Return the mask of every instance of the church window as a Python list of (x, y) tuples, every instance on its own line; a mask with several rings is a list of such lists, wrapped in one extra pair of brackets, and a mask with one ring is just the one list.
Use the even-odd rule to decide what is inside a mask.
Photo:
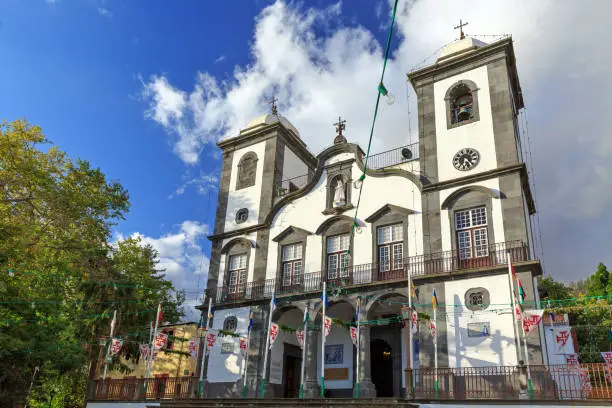
[(455, 226), (457, 233), (457, 242), (459, 259), (463, 260), (488, 256), (488, 245), (487, 222), (486, 209), (484, 206), (455, 212)]
[(238, 293), (242, 293), (245, 289), (247, 270), (247, 254), (241, 254), (239, 255), (231, 255), (229, 259), (228, 276), (229, 276), (228, 283), (228, 290), (230, 294)]
[(283, 286), (299, 285), (302, 273), (302, 269), (303, 247), (301, 243), (296, 244), (286, 245), (282, 247), (282, 282)]
[(228, 316), (224, 321), (223, 325), (223, 329), (224, 331), (233, 332), (236, 330), (237, 326), (237, 318), (234, 316)]
[(335, 279), (348, 277), (349, 273), (349, 255), (348, 253), (350, 241), (349, 234), (344, 234), (333, 236), (327, 238), (327, 275), (328, 279)]
[(236, 190), (249, 187), (254, 185), (256, 178), (257, 162), (258, 160), (257, 155), (253, 152), (249, 152), (241, 157), (238, 165)]
[(403, 225), (401, 223), (379, 227), (378, 226), (377, 233), (379, 270), (382, 272), (387, 272), (393, 270), (398, 270), (403, 268)]
[(473, 97), (470, 88), (466, 84), (462, 83), (454, 88), (451, 93), (451, 119), (453, 124), (469, 120), (473, 118)]
[(241, 208), (243, 209), (239, 209), (236, 214), (236, 223), (238, 224), (246, 222), (248, 218), (248, 209), (246, 208)]

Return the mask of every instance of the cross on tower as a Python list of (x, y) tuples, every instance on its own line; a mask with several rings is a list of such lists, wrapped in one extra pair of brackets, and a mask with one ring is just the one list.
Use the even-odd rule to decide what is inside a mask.
[(271, 111), (272, 115), (277, 115), (278, 113), (276, 102), (279, 100), (273, 96), (272, 97), (268, 102), (271, 106)]
[(461, 19), (460, 18), (460, 23), (459, 25), (454, 27), (454, 29), (460, 29), (460, 39), (464, 39), (465, 37), (463, 30), (463, 27), (468, 25), (468, 22), (464, 23), (463, 24)]
[(342, 120), (340, 116), (339, 117), (338, 122), (333, 124), (336, 128), (337, 135), (338, 137), (342, 137), (343, 135), (343, 129), (344, 131), (346, 127), (345, 122), (346, 124), (346, 120)]

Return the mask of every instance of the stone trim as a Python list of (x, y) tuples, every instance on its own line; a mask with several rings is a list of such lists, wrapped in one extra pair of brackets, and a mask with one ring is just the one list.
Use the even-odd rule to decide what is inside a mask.
[[(447, 129), (452, 129), (460, 126), (479, 121), (480, 117), (479, 116), (478, 93), (479, 89), (473, 81), (464, 79), (456, 82), (449, 87), (445, 95), (446, 113), (447, 125)], [(451, 95), (452, 91), (460, 85), (466, 85), (470, 90), (472, 97), (472, 118), (468, 120), (454, 123), (452, 122), (451, 111)]]
[(223, 246), (220, 252), (222, 254), (227, 254), (233, 246), (240, 243), (244, 245), (250, 246), (252, 248), (256, 248), (256, 243), (246, 238), (240, 237), (241, 238), (237, 238), (233, 239), (227, 243)]
[(386, 204), (365, 219), (366, 222), (371, 223), (375, 222), (380, 219), (387, 216), (391, 213), (398, 213), (405, 216), (416, 213), (412, 210), (391, 204)]
[[(353, 218), (345, 215), (337, 215), (327, 219), (320, 224), (320, 225), (315, 232), (316, 236), (317, 235), (325, 234), (330, 227), (335, 223), (340, 222), (346, 222), (350, 224), (349, 231), (352, 227), (353, 222)], [(333, 234), (336, 235), (338, 234)]]
[(279, 234), (271, 240), (275, 242), (280, 242), (284, 240), (285, 238), (290, 237), (294, 235), (312, 235), (312, 233), (306, 230), (297, 227), (291, 226), (289, 226)]
[(246, 280), (248, 283), (248, 272), (250, 263), (251, 253), (251, 249), (254, 245), (249, 240), (243, 239), (235, 239), (230, 242), (224, 246), (223, 250), (226, 255), (225, 260), (225, 266), (223, 280), (223, 286), (228, 288), (229, 284), (229, 267), (230, 257), (234, 255), (239, 255), (246, 254)]
[(219, 185), (218, 200), (216, 212), (214, 231), (215, 234), (221, 234), (224, 232), (228, 201), (231, 178), (231, 172), (233, 163), (234, 151), (223, 152), (222, 167)]
[(236, 190), (238, 190), (254, 186), (256, 182), (257, 176), (257, 167), (258, 157), (256, 153), (252, 151), (250, 151), (242, 155), (237, 166)]
[[(322, 242), (322, 248), (321, 255), (322, 259), (321, 266), (322, 274), (321, 278), (327, 281), (328, 279), (327, 252), (327, 238), (339, 235), (350, 234), (353, 223), (353, 218), (343, 215), (339, 215), (330, 218), (322, 223), (317, 230), (316, 234), (321, 236)], [(353, 251), (354, 240), (349, 240), (349, 253), (352, 255)], [(348, 265), (349, 270), (353, 265), (353, 256), (350, 255)]]
[[(402, 257), (405, 258), (408, 256), (408, 222), (407, 215), (413, 212), (400, 207), (394, 206), (400, 210), (390, 210), (374, 218), (371, 215), (367, 221), (371, 223), (372, 231), (371, 235), (372, 239), (372, 263), (377, 265), (377, 273), (386, 273), (380, 271), (379, 266), (378, 239), (378, 228), (390, 225), (401, 224), (403, 232), (403, 243), (402, 241), (403, 252)], [(386, 204), (379, 212), (387, 207), (392, 205)], [(389, 271), (393, 270), (392, 266)]]
[(451, 230), (451, 248), (454, 250), (458, 250), (457, 239), (457, 232), (455, 222), (455, 212), (462, 211), (484, 206), (485, 208), (487, 220), (487, 249), (490, 244), (496, 242), (494, 234), (492, 212), (492, 198), (489, 194), (489, 191), (484, 192), (478, 189), (476, 190), (469, 190), (458, 196), (448, 204), (452, 204), (447, 208)]
[(470, 192), (479, 192), (492, 198), (496, 198), (498, 199), (505, 198), (503, 192), (498, 192), (492, 189), (482, 186), (476, 185), (468, 186), (455, 191), (448, 196), (441, 205), (441, 209), (445, 209), (446, 210), (453, 206), (454, 202), (460, 199), (464, 194), (468, 194)]

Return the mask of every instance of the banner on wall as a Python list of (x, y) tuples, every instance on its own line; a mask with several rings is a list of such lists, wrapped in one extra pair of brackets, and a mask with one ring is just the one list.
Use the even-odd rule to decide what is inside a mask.
[(279, 333), (279, 328), (278, 324), (275, 323), (271, 323), (270, 326), (270, 331), (269, 335), (270, 337), (269, 348), (271, 349)]
[(296, 335), (300, 348), (303, 348), (304, 346), (304, 331), (301, 329), (300, 329), (296, 331)]

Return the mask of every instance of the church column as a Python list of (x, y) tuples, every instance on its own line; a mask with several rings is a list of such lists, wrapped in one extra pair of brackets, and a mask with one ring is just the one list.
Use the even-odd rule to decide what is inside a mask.
[[(318, 360), (317, 355), (319, 340), (317, 332), (309, 327), (305, 334), (305, 345), (306, 349), (305, 358), (305, 370), (304, 393), (304, 398), (315, 398), (320, 396), (320, 387), (317, 375), (317, 366)], [(309, 322), (310, 325), (313, 322)]]
[(359, 393), (360, 397), (376, 397), (376, 390), (372, 381), (371, 370), (370, 336), (370, 326), (361, 326), (360, 329), (360, 372), (357, 373), (359, 380)]

